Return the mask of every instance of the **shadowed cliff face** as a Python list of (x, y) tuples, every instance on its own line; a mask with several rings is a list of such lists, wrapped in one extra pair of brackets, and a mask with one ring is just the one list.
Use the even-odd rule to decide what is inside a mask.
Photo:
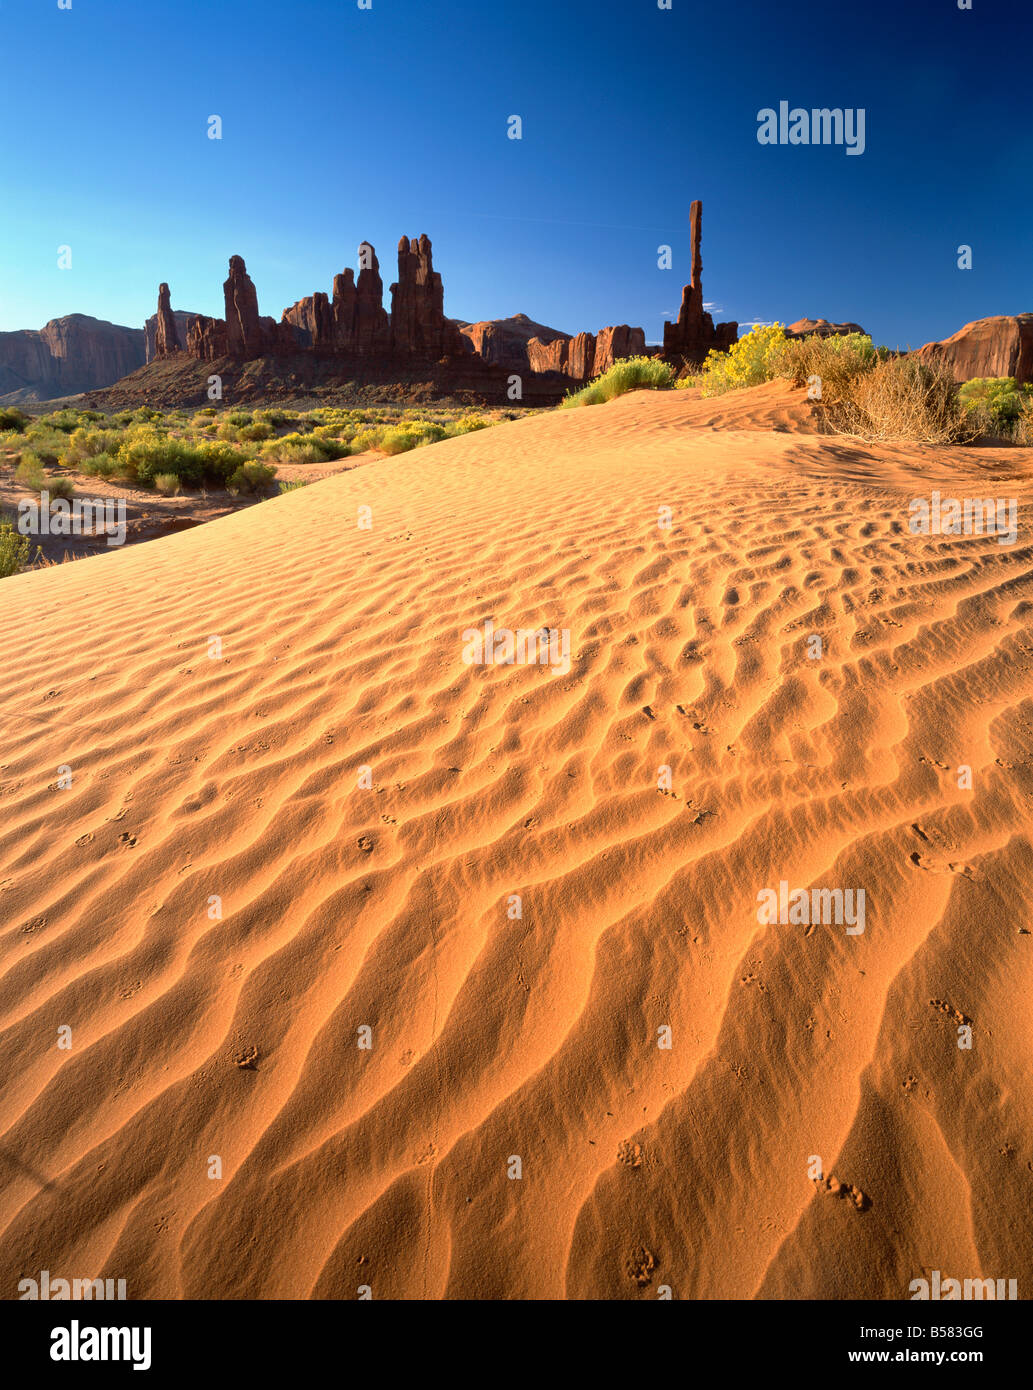
[(25, 398), (45, 399), (106, 386), (144, 365), (145, 359), (145, 330), (120, 326), (79, 313), (49, 321), (41, 330), (23, 330), (0, 333), (0, 395), (22, 392)]

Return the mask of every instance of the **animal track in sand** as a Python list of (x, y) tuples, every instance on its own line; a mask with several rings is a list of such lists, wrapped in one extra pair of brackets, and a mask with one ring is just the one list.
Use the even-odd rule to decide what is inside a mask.
[(657, 1259), (645, 1246), (640, 1246), (625, 1258), (624, 1266), (626, 1275), (641, 1287), (647, 1286), (652, 1280), (653, 1271), (657, 1268)]
[(946, 1001), (932, 998), (929, 1002), (932, 1007), (952, 1018), (956, 1023), (971, 1027), (973, 1020)]
[(840, 1199), (848, 1198), (859, 1213), (868, 1210), (872, 1205), (869, 1197), (860, 1189), (853, 1185), (842, 1182), (831, 1173), (826, 1179), (814, 1179), (815, 1186), (819, 1192), (836, 1197)]

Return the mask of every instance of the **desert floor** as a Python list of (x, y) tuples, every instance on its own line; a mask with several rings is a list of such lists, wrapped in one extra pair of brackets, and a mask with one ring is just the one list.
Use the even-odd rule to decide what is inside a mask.
[[(809, 433), (802, 395), (777, 384), (709, 403), (683, 392), (636, 392), (606, 406), (539, 415), (371, 464), (146, 545), (2, 581), (0, 729), (0, 1298), (26, 1276), (126, 1278), (130, 1297), (357, 1298), (623, 1298), (908, 1298), (908, 1281), (925, 1275), (1007, 1277), (1033, 1292), (1033, 1070), (1031, 1060), (1033, 821), (1033, 450), (883, 448)], [(908, 500), (932, 492), (1019, 499), (1020, 539), (909, 535)], [(867, 928), (758, 924), (758, 893), (780, 884), (864, 888)], [(498, 627), (570, 629), (571, 667), (464, 665), (462, 632), (491, 618)]]

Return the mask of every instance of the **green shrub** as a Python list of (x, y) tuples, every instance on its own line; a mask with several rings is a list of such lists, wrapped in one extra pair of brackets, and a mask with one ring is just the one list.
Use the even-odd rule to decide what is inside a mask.
[(297, 420), (297, 416), (295, 412), (277, 408), (267, 408), (254, 411), (254, 421), (264, 423), (276, 428)]
[(78, 412), (71, 409), (65, 409), (40, 418), (42, 423), (48, 425), (52, 430), (56, 430), (69, 435), (81, 425)]
[(46, 476), (42, 462), (35, 452), (28, 450), (20, 454), (20, 460), (15, 475), (17, 481), (37, 491), (41, 491), (46, 484)]
[(180, 479), (176, 473), (162, 473), (155, 475), (153, 481), (155, 488), (161, 495), (171, 497), (179, 494), (181, 487)]
[(69, 467), (100, 454), (116, 450), (121, 440), (121, 432), (114, 430), (97, 430), (79, 426), (72, 434), (67, 447), (60, 461)]
[(119, 471), (119, 463), (117, 458), (107, 453), (102, 453), (88, 458), (82, 463), (81, 471), (90, 476), (98, 476), (106, 479), (115, 476)]
[(30, 547), (29, 538), (18, 533), (12, 522), (0, 519), (0, 578), (8, 577), (17, 573), (28, 563)]
[(968, 418), (979, 433), (1011, 438), (1021, 432), (1017, 428), (1023, 416), (1025, 408), (1033, 398), (1029, 387), (1018, 385), (1013, 377), (998, 378), (973, 378), (959, 387), (959, 401)]
[(378, 447), (389, 455), (394, 455), (441, 440), (446, 438), (446, 429), (434, 422), (418, 420), (385, 429), (382, 433)]
[(293, 491), (309, 485), (308, 480), (294, 480), (290, 481), (284, 480), (279, 481), (278, 486), (280, 494)]
[(153, 425), (137, 425), (130, 429), (118, 450), (119, 470), (128, 478), (147, 484), (153, 482), (158, 475), (175, 476), (182, 485), (196, 486), (205, 481), (224, 483), (240, 466), (248, 461), (248, 454), (224, 442), (204, 440), (195, 444), (166, 434)]
[(457, 436), (482, 429), (491, 427), (495, 422), (485, 417), (471, 413), (460, 417), (446, 426), (446, 434), (450, 437)]
[(772, 325), (756, 326), (724, 352), (711, 350), (703, 364), (700, 383), (702, 396), (709, 397), (762, 384), (778, 375), (777, 364), (786, 340), (783, 325), (777, 323)]
[(0, 432), (15, 430), (20, 432), (24, 429), (28, 421), (29, 417), (15, 407), (0, 407)]
[(57, 475), (59, 476), (47, 478), (44, 483), (44, 487), (49, 493), (51, 497), (57, 497), (72, 500), (75, 494), (74, 485), (69, 477)]
[(275, 483), (276, 468), (257, 462), (245, 462), (238, 467), (227, 481), (227, 488), (232, 492), (256, 494), (271, 488)]
[(634, 389), (658, 389), (670, 387), (674, 380), (674, 373), (671, 367), (658, 359), (639, 356), (619, 359), (605, 372), (579, 390), (568, 395), (560, 404), (560, 408), (571, 408), (604, 403)]
[(252, 424), (252, 413), (247, 411), (239, 410), (228, 412), (224, 419), (230, 424), (238, 427)]
[(270, 441), (262, 448), (262, 457), (290, 464), (319, 463), (347, 456), (351, 451), (349, 445), (338, 440), (321, 438), (315, 435), (303, 435), (296, 432)]
[(255, 422), (239, 427), (239, 438), (244, 441), (255, 442), (267, 440), (271, 438), (274, 432), (273, 427), (265, 422)]

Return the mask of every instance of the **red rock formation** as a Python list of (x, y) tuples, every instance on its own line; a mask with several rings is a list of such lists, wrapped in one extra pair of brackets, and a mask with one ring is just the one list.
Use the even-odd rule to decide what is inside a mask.
[(597, 375), (606, 371), (618, 360), (625, 357), (643, 355), (645, 351), (645, 338), (643, 329), (620, 325), (602, 329), (596, 338), (592, 374)]
[(228, 352), (227, 327), (225, 321), (198, 315), (187, 332), (187, 351), (190, 356), (206, 361), (210, 361), (226, 356)]
[(393, 349), (396, 353), (437, 357), (458, 354), (464, 350), (458, 329), (443, 313), (443, 288), (440, 274), (432, 269), (432, 243), (425, 234), (409, 242), (404, 236), (398, 244), (398, 282), (392, 285), (391, 333)]
[(165, 358), (180, 350), (182, 345), (179, 340), (176, 323), (171, 307), (169, 285), (163, 281), (159, 286), (157, 311), (156, 336), (156, 357)]
[(332, 306), (333, 326), (333, 340), (337, 346), (349, 346), (354, 342), (356, 329), (357, 293), (353, 270), (347, 267), (344, 272), (334, 277)]
[(564, 337), (555, 339), (549, 343), (534, 337), (527, 343), (528, 363), (532, 373), (560, 372), (566, 375), (569, 349), (572, 340)]
[(360, 268), (356, 289), (354, 336), (354, 348), (361, 353), (382, 353), (389, 350), (391, 342), (391, 327), (387, 313), (383, 307), (383, 283), (379, 271), (379, 262), (371, 244), (365, 242), (360, 245)]
[[(149, 362), (157, 358), (157, 332), (158, 314), (152, 314), (145, 322), (144, 327), (145, 349), (145, 361)], [(192, 323), (198, 316), (196, 312), (172, 310), (172, 315), (175, 325), (177, 338), (180, 345), (185, 348), (189, 329)]]
[(42, 330), (19, 330), (0, 333), (0, 394), (20, 393), (22, 399), (46, 399), (106, 387), (145, 364), (145, 336), (142, 329), (125, 327), (78, 313), (49, 321)]
[(853, 322), (833, 323), (823, 318), (815, 320), (809, 319), (801, 319), (788, 326), (785, 331), (787, 337), (798, 338), (812, 335), (822, 337), (826, 337), (859, 333), (864, 334), (865, 330), (859, 325)]
[(678, 356), (688, 361), (701, 362), (711, 349), (726, 350), (738, 339), (738, 324), (734, 322), (720, 324), (715, 328), (712, 317), (703, 309), (701, 239), (702, 203), (697, 200), (692, 202), (690, 210), (691, 276), (689, 284), (684, 287), (681, 306), (677, 322), (664, 324), (664, 353)]
[(458, 324), (459, 329), (470, 349), (486, 361), (506, 367), (514, 371), (534, 370), (529, 358), (529, 343), (533, 338), (545, 345), (569, 339), (569, 335), (533, 321), (521, 313), (505, 319)]
[(238, 255), (232, 255), (229, 262), (229, 275), (223, 286), (224, 291), (227, 350), (230, 356), (245, 358), (261, 355), (263, 344), (261, 327), (259, 321), (257, 293), (254, 285), (246, 271), (244, 259)]
[(996, 316), (971, 322), (947, 339), (926, 344), (914, 353), (919, 360), (948, 366), (957, 381), (962, 382), (977, 377), (1014, 377), (1018, 383), (1033, 383), (1033, 312), (1010, 316)]

